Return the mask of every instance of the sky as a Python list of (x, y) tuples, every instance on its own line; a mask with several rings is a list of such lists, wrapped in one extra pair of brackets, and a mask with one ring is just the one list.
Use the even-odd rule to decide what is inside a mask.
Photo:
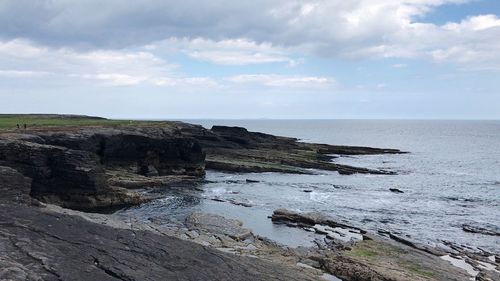
[(84, 0), (0, 0), (0, 113), (55, 113), (93, 115), (113, 118), (156, 119), (234, 119), (257, 118), (302, 119), (500, 119), (500, 0), (259, 0), (245, 1), (223, 0)]

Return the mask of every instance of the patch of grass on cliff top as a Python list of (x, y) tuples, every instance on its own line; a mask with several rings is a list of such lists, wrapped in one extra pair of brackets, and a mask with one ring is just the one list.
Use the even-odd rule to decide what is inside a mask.
[(34, 128), (54, 126), (108, 126), (131, 125), (143, 125), (159, 123), (161, 121), (145, 121), (123, 120), (113, 120), (95, 117), (79, 116), (49, 115), (0, 115), (0, 129), (16, 129), (18, 124), (22, 128), (25, 123), (28, 128)]

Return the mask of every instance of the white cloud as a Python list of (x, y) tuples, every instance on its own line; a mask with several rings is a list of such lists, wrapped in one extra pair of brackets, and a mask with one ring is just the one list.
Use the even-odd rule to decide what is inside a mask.
[(290, 51), (284, 48), (274, 46), (270, 43), (258, 43), (244, 38), (228, 39), (217, 41), (200, 38), (191, 39), (187, 38), (170, 38), (170, 39), (157, 42), (143, 47), (147, 50), (161, 51), (163, 49), (176, 49), (181, 51), (190, 57), (198, 60), (207, 61), (215, 64), (226, 65), (244, 65), (274, 63), (285, 63), (291, 66), (295, 66), (300, 62), (289, 57)]
[(215, 86), (216, 82), (204, 77), (183, 77), (174, 72), (177, 66), (168, 63), (153, 54), (148, 52), (120, 50), (112, 51), (97, 50), (93, 51), (78, 51), (67, 48), (57, 48), (41, 47), (28, 40), (0, 41), (0, 77), (21, 78), (41, 78), (50, 75), (54, 78), (58, 76), (60, 80), (74, 79), (91, 80), (103, 83), (110, 86), (130, 86), (142, 84), (161, 86), (193, 85), (203, 83), (207, 86)]
[(235, 65), (253, 64), (279, 62), (287, 62), (292, 61), (284, 54), (286, 53), (274, 47), (269, 43), (264, 43), (260, 44), (244, 39), (224, 40), (216, 42), (199, 38), (189, 41), (186, 53), (190, 56), (194, 58), (210, 61), (218, 64)]
[(497, 18), (497, 16), (489, 14), (491, 15), (482, 15), (470, 17), (464, 20), (459, 23), (449, 23), (443, 26), (444, 29), (453, 31), (457, 32), (466, 31), (479, 31), (497, 27), (500, 27), (500, 19)]
[(17, 70), (1, 70), (0, 68), (0, 77), (17, 78), (37, 77), (44, 77), (49, 75), (52, 73), (46, 72), (37, 71)]
[(326, 77), (304, 76), (271, 75), (265, 74), (251, 74), (249, 75), (238, 75), (226, 78), (226, 80), (235, 83), (248, 83), (259, 84), (267, 86), (276, 87), (320, 87), (331, 86), (336, 84), (335, 79)]

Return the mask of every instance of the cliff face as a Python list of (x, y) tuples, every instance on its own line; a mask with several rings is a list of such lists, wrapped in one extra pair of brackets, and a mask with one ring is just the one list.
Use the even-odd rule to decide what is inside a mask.
[(174, 136), (171, 132), (157, 128), (149, 130), (97, 128), (93, 129), (33, 132), (29, 134), (0, 134), (0, 166), (13, 168), (32, 181), (30, 193), (35, 198), (73, 208), (82, 208), (107, 207), (116, 205), (137, 204), (144, 200), (138, 193), (115, 186), (110, 171), (114, 171), (114, 176), (122, 172), (139, 177), (185, 176), (200, 177), (204, 175), (204, 154), (198, 142), (191, 138)]
[(39, 135), (46, 143), (89, 152), (98, 156), (101, 164), (110, 167), (125, 167), (136, 166), (137, 172), (143, 175), (157, 175), (161, 176), (174, 175), (183, 175), (200, 176), (204, 175), (204, 161), (205, 157), (199, 144), (195, 139), (176, 136), (170, 131), (159, 128), (124, 128), (122, 129), (87, 129), (73, 133), (44, 133)]

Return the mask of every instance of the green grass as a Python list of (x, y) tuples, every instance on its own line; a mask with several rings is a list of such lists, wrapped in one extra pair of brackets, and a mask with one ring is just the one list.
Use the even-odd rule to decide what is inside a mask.
[(431, 269), (411, 259), (411, 256), (407, 256), (402, 249), (389, 244), (381, 243), (371, 240), (365, 240), (356, 244), (351, 250), (346, 252), (346, 255), (350, 256), (350, 257), (377, 263), (384, 261), (388, 264), (396, 264), (400, 271), (406, 272), (410, 274), (415, 274), (427, 278), (431, 278), (435, 276), (435, 272)]
[(41, 127), (56, 126), (62, 127), (63, 126), (109, 126), (132, 125), (143, 125), (161, 123), (158, 121), (145, 121), (123, 120), (113, 120), (80, 116), (76, 117), (55, 116), (45, 115), (0, 115), (0, 129), (16, 129), (18, 123), (22, 128), (24, 123), (30, 128), (36, 127), (37, 128)]
[(403, 261), (399, 263), (400, 266), (412, 272), (424, 277), (433, 277), (436, 275), (431, 271), (426, 269), (422, 266), (419, 264), (406, 261)]
[(350, 256), (355, 257), (359, 257), (363, 258), (372, 259), (378, 255), (377, 252), (374, 251), (370, 249), (362, 247), (354, 247), (352, 250), (347, 253)]

